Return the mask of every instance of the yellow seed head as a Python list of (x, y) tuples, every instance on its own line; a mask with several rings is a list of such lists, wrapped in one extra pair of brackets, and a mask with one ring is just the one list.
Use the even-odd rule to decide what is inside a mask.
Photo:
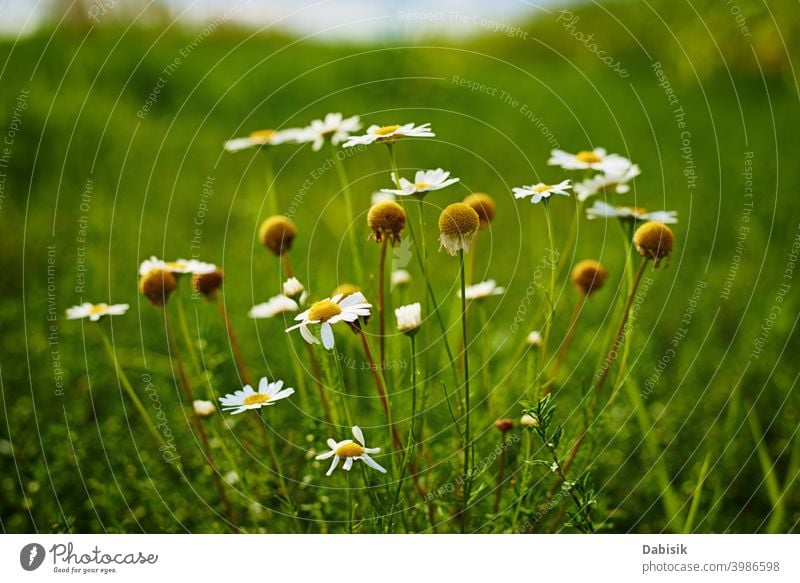
[(280, 215), (276, 215), (268, 218), (263, 222), (259, 230), (259, 238), (260, 242), (276, 255), (281, 256), (289, 251), (296, 233), (296, 227), (293, 221), (287, 217)]
[(440, 216), (438, 224), (440, 232), (440, 244), (447, 250), (450, 255), (455, 255), (459, 250), (468, 252), (470, 244), (480, 225), (480, 219), (478, 213), (465, 203), (454, 203), (445, 208)]
[(496, 213), (496, 203), (492, 197), (484, 193), (474, 193), (467, 196), (463, 202), (477, 212), (480, 222), (481, 229), (486, 229), (493, 220)]
[(352, 442), (341, 445), (335, 449), (335, 454), (341, 458), (358, 457), (364, 454), (364, 448), (356, 443)]
[(587, 296), (603, 287), (608, 274), (606, 269), (598, 262), (594, 260), (588, 259), (577, 263), (573, 269), (571, 275), (572, 282), (581, 293)]
[(175, 276), (170, 272), (157, 269), (149, 272), (140, 278), (139, 287), (141, 293), (155, 306), (161, 306), (165, 305), (171, 293), (176, 289), (177, 283)]
[(385, 236), (389, 243), (393, 245), (398, 243), (406, 222), (406, 216), (402, 207), (394, 201), (383, 201), (376, 204), (371, 207), (368, 213), (367, 220), (369, 227), (373, 230), (371, 235), (376, 241), (381, 242)]
[(638, 252), (645, 258), (654, 260), (654, 266), (657, 268), (661, 261), (672, 253), (674, 245), (674, 237), (673, 233), (669, 227), (662, 223), (656, 222), (647, 222), (638, 228), (634, 234), (633, 242)]
[(215, 271), (203, 274), (194, 274), (192, 277), (192, 286), (195, 291), (201, 293), (207, 297), (211, 297), (214, 292), (221, 287), (223, 280), (223, 273), (221, 269), (217, 268)]
[(308, 314), (308, 319), (321, 322), (325, 322), (337, 315), (341, 314), (342, 311), (339, 305), (329, 300), (323, 300), (314, 303), (310, 308)]
[(335, 288), (332, 292), (332, 297), (341, 294), (344, 298), (348, 296), (361, 291), (360, 287), (354, 284), (348, 283), (342, 283)]

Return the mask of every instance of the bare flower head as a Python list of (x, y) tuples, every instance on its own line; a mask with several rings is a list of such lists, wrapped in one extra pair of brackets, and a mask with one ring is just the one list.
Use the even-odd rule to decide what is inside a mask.
[(192, 286), (195, 291), (200, 293), (207, 297), (211, 297), (222, 285), (223, 281), (223, 273), (221, 269), (217, 268), (215, 270), (208, 273), (200, 273), (192, 275)]
[(638, 252), (645, 258), (654, 260), (654, 266), (658, 267), (661, 261), (672, 253), (674, 245), (674, 235), (670, 228), (664, 224), (659, 222), (648, 222), (638, 228), (634, 234), (633, 242)]
[(588, 296), (592, 293), (602, 288), (609, 272), (598, 262), (594, 260), (588, 259), (577, 263), (573, 269), (571, 275), (571, 280), (576, 287), (583, 295)]
[(463, 203), (455, 203), (446, 207), (441, 213), (438, 224), (440, 232), (440, 243), (450, 255), (454, 255), (459, 251), (468, 251), (470, 244), (480, 225), (480, 219), (478, 213), (471, 207)]
[(521, 417), (520, 422), (523, 427), (539, 427), (539, 422), (537, 418), (529, 414), (525, 414)]
[(372, 230), (371, 236), (379, 243), (386, 237), (390, 244), (395, 245), (400, 241), (401, 235), (406, 223), (406, 216), (405, 212), (401, 206), (395, 202), (391, 201), (383, 201), (375, 204), (371, 207), (368, 213), (367, 220), (369, 226)]
[(154, 306), (164, 306), (169, 298), (170, 294), (176, 289), (177, 283), (175, 276), (171, 272), (159, 269), (155, 269), (142, 276), (139, 283), (139, 290)]
[(281, 256), (289, 251), (297, 231), (295, 223), (287, 217), (280, 215), (276, 215), (268, 218), (261, 224), (259, 231), (259, 241), (277, 256)]
[(484, 193), (474, 193), (466, 196), (463, 202), (477, 212), (480, 222), (480, 229), (487, 229), (495, 217), (496, 211), (496, 203), (492, 197)]
[(512, 430), (514, 426), (514, 421), (509, 418), (498, 419), (495, 423), (495, 427), (502, 433), (504, 434)]

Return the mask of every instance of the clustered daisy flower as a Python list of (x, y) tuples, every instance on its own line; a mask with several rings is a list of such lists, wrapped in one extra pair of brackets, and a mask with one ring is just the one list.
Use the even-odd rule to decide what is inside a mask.
[(583, 170), (588, 169), (597, 170), (605, 172), (616, 172), (623, 168), (631, 166), (631, 161), (617, 154), (608, 154), (606, 149), (602, 148), (596, 148), (592, 150), (584, 150), (574, 154), (558, 149), (552, 150), (548, 165), (558, 166), (567, 170)]
[(86, 318), (94, 322), (99, 321), (101, 317), (108, 316), (123, 315), (129, 308), (129, 304), (115, 304), (111, 305), (104, 303), (93, 304), (86, 302), (78, 306), (74, 306), (67, 309), (66, 314), (68, 319), (79, 319)]
[(399, 187), (395, 189), (382, 189), (381, 192), (400, 196), (417, 195), (421, 195), (430, 191), (439, 190), (458, 182), (460, 178), (450, 178), (450, 172), (437, 167), (435, 170), (421, 170), (416, 172), (413, 182), (392, 173), (392, 179)]
[(520, 199), (531, 196), (531, 204), (536, 204), (554, 194), (569, 196), (568, 190), (572, 188), (570, 179), (568, 179), (556, 184), (537, 183), (536, 185), (517, 187), (513, 188), (513, 193), (515, 198)]
[(367, 145), (378, 142), (389, 143), (393, 142), (402, 137), (433, 137), (435, 136), (430, 127), (430, 122), (416, 126), (413, 122), (401, 125), (389, 125), (385, 126), (373, 125), (369, 126), (366, 134), (350, 137), (343, 145), (343, 147), (351, 147), (359, 145)]
[(241, 389), (219, 398), (223, 411), (230, 411), (233, 415), (241, 413), (247, 410), (258, 409), (265, 406), (271, 406), (276, 402), (286, 398), (294, 394), (294, 389), (290, 388), (282, 389), (284, 383), (280, 380), (271, 383), (266, 377), (262, 377), (259, 383), (258, 391), (255, 391), (250, 385), (246, 385)]
[(175, 274), (207, 274), (216, 271), (216, 265), (193, 259), (189, 260), (185, 259), (179, 259), (175, 261), (166, 261), (159, 259), (154, 255), (140, 263), (139, 275), (144, 276), (152, 271), (159, 270), (166, 271)]
[(586, 210), (587, 218), (591, 220), (599, 218), (618, 218), (622, 220), (647, 221), (655, 221), (670, 224), (677, 223), (677, 211), (655, 211), (649, 212), (642, 208), (625, 206), (621, 207), (615, 207), (603, 201), (597, 200), (592, 207)]
[(584, 180), (575, 185), (575, 191), (579, 201), (584, 201), (593, 196), (601, 192), (607, 192), (614, 191), (615, 193), (622, 194), (629, 192), (630, 188), (629, 182), (641, 174), (641, 170), (637, 164), (631, 164), (630, 165), (613, 168)]
[(359, 116), (354, 116), (346, 118), (340, 113), (336, 113), (329, 113), (321, 120), (314, 120), (305, 128), (301, 132), (301, 140), (307, 142), (311, 142), (313, 151), (319, 151), (327, 139), (335, 146), (348, 139), (352, 133), (362, 128)]
[(349, 439), (338, 441), (330, 438), (326, 441), (331, 450), (316, 456), (315, 460), (323, 460), (334, 458), (325, 476), (330, 476), (336, 468), (341, 460), (344, 460), (343, 467), (344, 471), (350, 471), (355, 461), (361, 461), (370, 467), (382, 473), (386, 473), (386, 469), (373, 460), (370, 456), (380, 452), (381, 448), (367, 448), (362, 430), (357, 426), (352, 426), (352, 432), (356, 441)]
[(346, 296), (340, 293), (330, 298), (315, 302), (306, 310), (295, 317), (299, 323), (288, 328), (286, 333), (299, 328), (302, 338), (310, 344), (317, 344), (321, 342), (310, 332), (310, 326), (319, 324), (322, 343), (327, 350), (331, 350), (335, 344), (332, 326), (340, 322), (351, 324), (355, 323), (360, 317), (367, 317), (371, 315), (371, 305), (360, 291)]

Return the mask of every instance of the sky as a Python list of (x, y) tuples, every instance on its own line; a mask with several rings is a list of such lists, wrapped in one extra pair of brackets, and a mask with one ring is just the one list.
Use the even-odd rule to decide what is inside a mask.
[[(301, 35), (312, 34), (323, 39), (352, 38), (372, 40), (387, 36), (412, 38), (430, 33), (457, 36), (495, 29), (513, 35), (513, 28), (519, 20), (537, 14), (547, 14), (556, 6), (564, 5), (565, 0), (160, 0), (170, 8), (172, 14), (185, 21), (201, 24), (218, 19), (245, 24), (261, 28), (276, 27)], [(0, 34), (13, 36), (34, 30), (41, 21), (52, 0), (0, 0)], [(83, 0), (86, 10), (91, 12), (97, 20), (110, 17), (132, 0)]]

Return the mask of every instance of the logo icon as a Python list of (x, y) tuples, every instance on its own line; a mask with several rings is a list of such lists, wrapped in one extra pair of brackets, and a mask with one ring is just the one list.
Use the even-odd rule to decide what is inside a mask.
[(33, 571), (40, 567), (44, 560), (46, 555), (44, 547), (37, 543), (30, 543), (23, 547), (20, 553), (20, 563), (23, 569), (27, 571)]

